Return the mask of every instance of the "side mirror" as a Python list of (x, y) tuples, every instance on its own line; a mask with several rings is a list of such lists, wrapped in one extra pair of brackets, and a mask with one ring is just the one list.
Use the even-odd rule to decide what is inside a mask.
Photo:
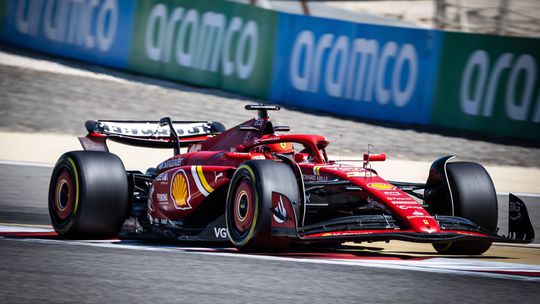
[(286, 132), (290, 131), (290, 127), (288, 126), (274, 126), (273, 129), (275, 131), (282, 132)]
[(363, 157), (364, 162), (370, 161), (368, 162), (379, 161), (385, 161), (386, 159), (386, 154), (382, 153), (380, 154), (364, 154)]

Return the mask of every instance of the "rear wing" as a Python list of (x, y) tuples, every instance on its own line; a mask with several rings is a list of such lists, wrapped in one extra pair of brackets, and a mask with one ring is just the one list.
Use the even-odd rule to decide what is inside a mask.
[(201, 142), (226, 130), (221, 122), (203, 121), (173, 121), (172, 124), (175, 132), (171, 135), (169, 124), (164, 125), (158, 121), (139, 121), (117, 120), (90, 120), (84, 123), (89, 135), (78, 138), (85, 150), (109, 151), (106, 145), (107, 139), (124, 144), (143, 147), (156, 148), (175, 148), (176, 145), (174, 135), (178, 135), (178, 145), (181, 147), (187, 147), (191, 144)]

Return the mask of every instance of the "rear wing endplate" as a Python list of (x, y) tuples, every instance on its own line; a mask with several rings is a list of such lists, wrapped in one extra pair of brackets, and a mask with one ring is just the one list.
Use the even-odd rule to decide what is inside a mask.
[[(79, 137), (82, 146), (86, 150), (108, 151), (105, 140), (109, 139), (119, 143), (136, 146), (154, 148), (173, 148), (175, 144), (171, 137), (169, 125), (160, 125), (160, 121), (138, 121), (116, 120), (89, 120), (84, 124), (89, 134), (85, 137)], [(173, 121), (172, 124), (178, 136), (178, 142), (181, 147), (187, 147), (191, 144), (200, 142), (205, 140), (224, 131), (225, 127), (220, 122), (206, 121)]]

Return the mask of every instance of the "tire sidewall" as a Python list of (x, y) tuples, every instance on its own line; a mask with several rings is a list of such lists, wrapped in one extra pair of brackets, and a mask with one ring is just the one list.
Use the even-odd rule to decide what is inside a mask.
[[(447, 173), (454, 202), (454, 216), (465, 217), (491, 233), (495, 233), (497, 228), (498, 214), (497, 198), (493, 183), (487, 171), (480, 164), (469, 162), (456, 162), (448, 164)], [(460, 180), (460, 175), (464, 173), (476, 174), (480, 180), (480, 185), (482, 189), (473, 189), (477, 192), (482, 192), (481, 195), (474, 192), (472, 196), (481, 196), (476, 199), (472, 199), (469, 193), (471, 185), (467, 185), (466, 181)]]
[[(234, 246), (244, 250), (257, 251), (279, 251), (287, 248), (291, 240), (271, 236), (272, 204), (272, 194), (276, 192), (287, 196), (291, 202), (299, 200), (298, 186), (294, 174), (288, 165), (280, 162), (264, 160), (252, 160), (244, 163), (239, 167), (233, 176), (229, 188), (226, 205), (225, 215), (229, 238)], [(253, 218), (254, 221), (245, 237), (239, 238), (233, 226), (233, 200), (235, 196), (238, 185), (244, 178), (249, 178), (256, 197), (255, 202), (256, 206), (255, 214)], [(275, 178), (277, 173), (280, 178)]]
[[(55, 230), (59, 235), (72, 238), (106, 238), (115, 236), (120, 230), (127, 214), (128, 204), (128, 184), (125, 169), (121, 160), (114, 154), (105, 152), (89, 151), (73, 151), (63, 154), (53, 170), (49, 187), (49, 210), (51, 221)], [(63, 221), (59, 220), (55, 203), (55, 191), (59, 177), (63, 170), (68, 170), (70, 176), (75, 182), (75, 205), (70, 215)]]
[[(450, 205), (448, 210), (453, 210), (453, 214), (450, 215), (462, 217), (472, 221), (490, 233), (495, 233), (498, 219), (497, 200), (496, 193), (491, 179), (485, 168), (476, 163), (468, 162), (453, 162), (447, 164), (447, 173), (452, 200), (448, 200)], [(491, 246), (491, 242), (470, 240), (468, 241), (457, 241), (445, 243), (432, 244), (436, 251), (442, 254), (457, 255), (478, 255), (487, 251)]]
[[(253, 169), (249, 165), (245, 164), (239, 167), (233, 177), (229, 186), (227, 197), (225, 217), (226, 219), (226, 224), (230, 241), (237, 247), (244, 247), (253, 239), (253, 235), (257, 234), (260, 229), (257, 224), (260, 220), (260, 212), (259, 205), (260, 195), (259, 197), (260, 190), (257, 186), (257, 177)], [(254, 209), (253, 220), (246, 233), (237, 232), (234, 222), (234, 218), (236, 214), (234, 210), (235, 206), (234, 201), (236, 198), (238, 184), (245, 180), (249, 181), (252, 187), (254, 204), (253, 207)]]

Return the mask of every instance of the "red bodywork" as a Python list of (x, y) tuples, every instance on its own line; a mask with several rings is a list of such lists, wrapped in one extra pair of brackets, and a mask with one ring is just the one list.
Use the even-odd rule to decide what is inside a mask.
[[(214, 191), (222, 187), (228, 187), (233, 171), (245, 161), (253, 159), (277, 160), (273, 153), (254, 152), (257, 147), (269, 144), (287, 142), (298, 143), (310, 149), (310, 161), (298, 162), (304, 181), (346, 180), (363, 190), (356, 193), (361, 199), (388, 210), (399, 222), (406, 223), (407, 229), (398, 231), (404, 233), (441, 233), (438, 223), (422, 206), (409, 195), (377, 175), (376, 171), (364, 167), (341, 164), (326, 160), (324, 149), (329, 143), (326, 137), (317, 135), (263, 133), (272, 127), (269, 119), (251, 119), (220, 134), (198, 143), (190, 145), (188, 152), (171, 158), (158, 165), (157, 170), (158, 176), (150, 189), (148, 204), (148, 214), (151, 222), (156, 224), (169, 222), (176, 223), (190, 216), (206, 199)], [(396, 233), (396, 228), (389, 229), (336, 231), (307, 234), (297, 234), (298, 238), (307, 239), (389, 233)], [(279, 223), (273, 219), (272, 226), (295, 227), (301, 224), (297, 222)], [(293, 208), (287, 205), (289, 215)], [(374, 160), (384, 160), (377, 155)], [(470, 233), (468, 232), (452, 231), (452, 233)]]
[[(379, 176), (371, 167), (370, 161), (385, 161), (386, 154), (364, 154), (364, 161), (355, 166), (329, 160), (325, 150), (329, 143), (325, 136), (300, 134), (281, 134), (276, 132), (289, 130), (286, 126), (273, 126), (265, 112), (259, 112), (259, 118), (250, 120), (227, 130), (218, 122), (171, 122), (169, 118), (160, 119), (159, 126), (163, 126), (162, 121), (174, 125), (174, 129), (155, 129), (157, 122), (109, 121), (88, 121), (86, 125), (90, 135), (79, 139), (86, 150), (108, 151), (104, 139), (109, 139), (130, 144), (166, 148), (174, 147), (178, 154), (181, 147), (188, 147), (187, 152), (179, 154), (159, 164), (151, 174), (129, 173), (127, 175), (145, 182), (148, 188), (140, 204), (146, 205), (142, 213), (135, 214), (138, 220), (142, 214), (153, 232), (167, 232), (174, 231), (180, 240), (227, 241), (224, 215), (227, 192), (235, 171), (246, 161), (259, 159), (287, 163), (295, 174), (301, 199), (297, 203), (280, 192), (271, 192), (271, 237), (285, 238), (294, 242), (316, 242), (371, 241), (397, 239), (419, 242), (440, 243), (461, 239), (512, 242), (531, 242), (526, 236), (534, 236), (534, 232), (519, 234), (521, 239), (509, 239), (492, 234), (466, 219), (452, 216), (437, 216), (429, 212), (429, 202), (420, 203), (412, 197), (414, 189), (406, 189), (407, 183), (389, 182)], [(444, 173), (436, 170), (436, 163), (444, 164), (449, 157), (434, 162), (430, 175), (449, 191)], [(423, 184), (416, 184), (416, 190), (425, 188)], [(272, 150), (281, 146), (283, 151)]]

